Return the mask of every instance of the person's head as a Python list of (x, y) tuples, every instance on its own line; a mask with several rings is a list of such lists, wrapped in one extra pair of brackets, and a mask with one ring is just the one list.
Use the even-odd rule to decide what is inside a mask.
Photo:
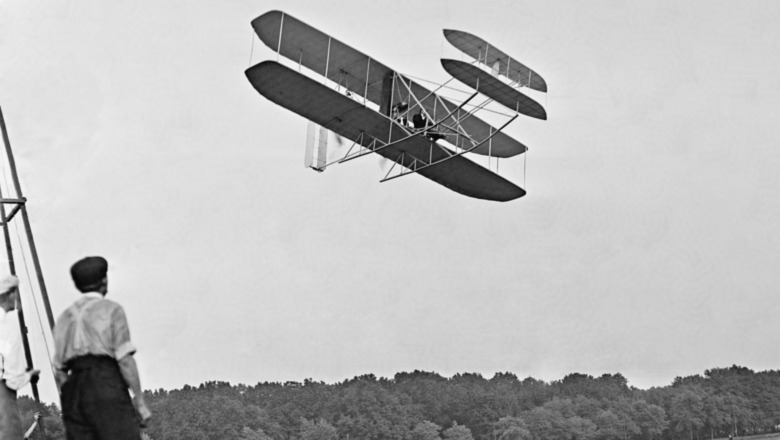
[(19, 282), (17, 277), (13, 275), (8, 275), (0, 279), (0, 308), (3, 308), (6, 312), (17, 309), (16, 308), (19, 297), (18, 287)]
[(95, 256), (89, 256), (78, 261), (70, 268), (71, 276), (77, 289), (82, 293), (91, 292), (99, 292), (105, 295), (107, 292), (107, 275), (108, 263), (103, 257)]

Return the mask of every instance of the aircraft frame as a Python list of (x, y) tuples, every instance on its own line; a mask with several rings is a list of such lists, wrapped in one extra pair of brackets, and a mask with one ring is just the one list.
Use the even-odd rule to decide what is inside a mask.
[[(394, 163), (380, 183), (412, 174), (418, 174), (464, 195), (487, 200), (506, 201), (525, 196), (525, 190), (463, 156), (469, 153), (505, 159), (526, 152), (527, 147), (504, 133), (504, 129), (521, 114), (546, 120), (546, 113), (540, 105), (513, 87), (515, 81), (505, 82), (472, 64), (442, 59), (443, 68), (456, 79), (475, 90), (468, 98), (456, 104), (423, 86), (365, 54), (281, 11), (270, 11), (252, 21), (253, 28), (262, 41), (279, 55), (298, 64), (298, 72), (283, 66), (276, 61), (264, 61), (247, 69), (246, 74), (253, 87), (267, 99), (298, 114), (343, 138), (351, 140), (352, 144), (344, 156), (315, 168), (320, 172), (334, 163), (343, 163), (375, 153)], [(475, 115), (493, 100), (515, 113), (497, 129)], [(470, 34), (445, 30), (445, 36), (455, 38), (455, 45), (467, 54), (483, 41)], [(499, 58), (494, 61), (495, 66), (505, 65), (504, 73), (517, 75), (517, 63)], [(469, 111), (464, 107), (480, 93), (489, 98)], [(323, 79), (325, 83), (317, 82), (300, 72), (304, 67)], [(538, 74), (529, 70), (531, 78), (546, 85)], [(478, 64), (487, 60), (478, 47)], [(490, 56), (503, 55), (501, 51), (493, 50)], [(401, 168), (397, 174), (391, 174), (396, 167)]]

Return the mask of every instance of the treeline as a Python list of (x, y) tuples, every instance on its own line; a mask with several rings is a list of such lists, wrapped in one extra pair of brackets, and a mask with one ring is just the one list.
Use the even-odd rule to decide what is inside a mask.
[[(630, 388), (621, 374), (607, 374), (597, 377), (574, 373), (550, 384), (532, 378), (520, 379), (512, 373), (498, 373), (488, 380), (478, 374), (460, 374), (447, 378), (431, 372), (398, 373), (391, 379), (366, 375), (335, 384), (316, 382), (261, 383), (251, 386), (209, 381), (197, 387), (186, 386), (179, 390), (145, 392), (155, 419), (145, 433), (153, 440), (346, 440), (439, 440), (697, 440), (775, 432), (780, 422), (780, 371), (755, 372), (743, 367), (734, 367), (708, 370), (704, 374), (676, 379), (670, 386), (645, 390)], [(40, 438), (63, 438), (52, 421)]]

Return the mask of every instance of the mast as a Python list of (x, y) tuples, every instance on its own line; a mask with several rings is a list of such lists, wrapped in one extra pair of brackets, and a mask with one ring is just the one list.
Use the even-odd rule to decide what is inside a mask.
[[(27, 241), (34, 267), (41, 297), (47, 316), (50, 331), (54, 325), (54, 320), (38, 257), (26, 208), (26, 199), (23, 197), (4, 118), (0, 107), (0, 129), (2, 133), (6, 154), (15, 190), (15, 198), (9, 198), (0, 190), (0, 219), (6, 244), (6, 250), (10, 273), (16, 275), (16, 270), (14, 256), (10, 238), (9, 225), (13, 218), (20, 212), (24, 226)], [(27, 365), (29, 369), (33, 369), (33, 364), (21, 299), (18, 306), (18, 316)], [(37, 384), (32, 384), (33, 394), (36, 402), (40, 402)], [(6, 213), (6, 205), (12, 205), (10, 212)]]

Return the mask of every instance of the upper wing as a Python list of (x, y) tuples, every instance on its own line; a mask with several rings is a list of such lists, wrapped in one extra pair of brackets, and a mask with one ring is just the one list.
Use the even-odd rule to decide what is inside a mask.
[(521, 85), (527, 86), (535, 90), (543, 92), (547, 92), (547, 86), (545, 80), (537, 73), (490, 44), (481, 38), (472, 34), (461, 31), (444, 29), (445, 38), (455, 47), (475, 59), (485, 64), (490, 67), (494, 67), (498, 63), (498, 72)]
[(391, 69), (367, 55), (336, 39), (281, 11), (270, 11), (256, 18), (251, 23), (256, 33), (263, 43), (283, 56), (302, 65), (376, 104), (380, 104), (383, 79), (394, 72)]
[[(416, 99), (435, 120), (438, 115), (444, 116), (458, 106), (440, 97), (421, 85), (404, 77), (380, 62), (282, 11), (270, 11), (252, 20), (252, 26), (263, 43), (283, 56), (306, 67), (379, 106), (383, 114), (389, 114), (388, 96), (392, 96), (391, 101), (396, 103), (406, 100), (412, 108)], [(465, 150), (487, 138), (498, 130), (474, 115), (458, 122), (455, 115), (443, 124), (466, 134), (469, 136), (447, 138)], [(473, 150), (477, 154), (499, 157), (511, 157), (525, 152), (527, 147), (504, 133), (498, 133), (487, 143)], [(392, 94), (383, 92), (383, 88), (389, 85), (393, 87)], [(399, 83), (399, 77), (407, 86), (392, 86)]]
[[(273, 102), (294, 112), (342, 136), (359, 142), (365, 147), (370, 147), (374, 139), (390, 143), (408, 136), (400, 130), (392, 130), (393, 125), (386, 117), (331, 89), (297, 72), (272, 61), (266, 61), (247, 69), (246, 74), (253, 87), (261, 94)], [(422, 136), (414, 136), (406, 140), (381, 149), (377, 153), (410, 169), (414, 169), (416, 163), (433, 163), (446, 158), (443, 162), (421, 169), (418, 173), (454, 191), (471, 197), (499, 201), (513, 200), (526, 194), (524, 190), (498, 175), (461, 156), (450, 157), (453, 153), (442, 147), (431, 148), (430, 142)]]

